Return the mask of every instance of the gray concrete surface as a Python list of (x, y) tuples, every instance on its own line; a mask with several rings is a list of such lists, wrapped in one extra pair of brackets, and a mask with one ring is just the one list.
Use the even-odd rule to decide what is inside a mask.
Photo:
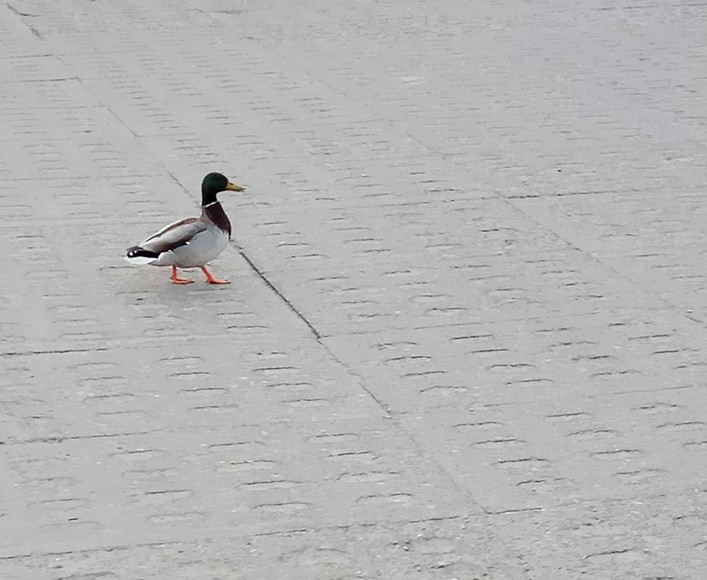
[[(376, 2), (189, 0), (152, 1), (12, 0), (0, 7), (0, 201), (2, 205), (0, 331), (0, 577), (4, 580), (190, 579), (700, 580), (707, 570), (707, 167), (707, 12), (704, 4), (677, 0)], [(232, 278), (230, 287), (172, 287), (164, 270), (132, 268), (121, 261), (122, 250), (166, 221), (197, 211), (200, 178), (216, 169), (249, 187), (245, 196), (222, 196), (236, 228), (234, 243), (214, 265), (214, 273)]]

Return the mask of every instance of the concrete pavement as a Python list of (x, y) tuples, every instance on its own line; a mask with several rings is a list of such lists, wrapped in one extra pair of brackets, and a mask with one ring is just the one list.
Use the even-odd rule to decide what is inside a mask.
[[(707, 302), (705, 162), (707, 15), (699, 5), (682, 2), (469, 2), (243, 3), (230, 0), (11, 2), (0, 8), (0, 203), (2, 208), (0, 334), (0, 578), (16, 580), (161, 579), (286, 579), (698, 580), (707, 568)], [(214, 169), (249, 187), (245, 196), (221, 196), (234, 225), (234, 242), (212, 268), (234, 282), (228, 287), (171, 286), (165, 269), (133, 268), (121, 262), (122, 251), (165, 222), (197, 212), (200, 177)]]

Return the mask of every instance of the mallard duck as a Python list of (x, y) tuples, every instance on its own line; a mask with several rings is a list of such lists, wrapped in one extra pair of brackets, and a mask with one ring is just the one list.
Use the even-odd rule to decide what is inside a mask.
[(127, 249), (125, 260), (134, 264), (149, 264), (155, 266), (171, 266), (172, 272), (170, 279), (174, 284), (189, 284), (194, 280), (179, 278), (177, 269), (199, 267), (206, 277), (206, 281), (211, 284), (229, 284), (229, 280), (216, 279), (206, 267), (207, 263), (221, 254), (226, 247), (231, 237), (231, 224), (216, 195), (225, 190), (241, 192), (246, 188), (230, 182), (225, 176), (219, 173), (208, 173), (202, 181), (202, 216), (183, 219), (166, 226), (137, 245)]

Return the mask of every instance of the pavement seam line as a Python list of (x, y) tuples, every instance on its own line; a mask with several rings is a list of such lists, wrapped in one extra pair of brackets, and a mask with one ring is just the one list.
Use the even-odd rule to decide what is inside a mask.
[[(305, 316), (295, 307), (292, 301), (288, 299), (284, 293), (280, 291), (268, 277), (254, 262), (242, 247), (237, 246), (239, 254), (240, 254), (252, 270), (266, 285), (288, 308), (292, 312), (305, 324), (316, 339), (321, 345), (321, 334)], [(322, 344), (327, 351), (329, 350), (326, 346)]]
[[(303, 313), (298, 310), (293, 303), (268, 277), (254, 262), (242, 247), (237, 246), (240, 254), (254, 272), (266, 285), (309, 329), (317, 342), (339, 365), (343, 367), (350, 376), (354, 377), (357, 383), (360, 387), (376, 404), (383, 411), (386, 418), (392, 418), (392, 409), (373, 393), (365, 384), (364, 378), (357, 373), (348, 365), (336, 355), (322, 339), (322, 335)], [(401, 431), (407, 436), (410, 436), (405, 430)]]
[(365, 379), (357, 373), (344, 361), (335, 354), (323, 340), (316, 328), (294, 305), (255, 264), (242, 247), (238, 247), (239, 252), (259, 278), (265, 283), (312, 332), (316, 340), (338, 364), (342, 366), (350, 376), (354, 377), (357, 383), (385, 414), (385, 418), (393, 421), (396, 429), (414, 445), (420, 457), (430, 462), (463, 494), (475, 505), (480, 509), (482, 514), (489, 515), (489, 511), (478, 501), (474, 497), (470, 490), (458, 482), (446, 468), (427, 453), (413, 434), (399, 424), (394, 418), (392, 408), (381, 399), (370, 389), (365, 384)]
[[(315, 533), (334, 530), (346, 530), (358, 527), (382, 527), (387, 525), (392, 526), (406, 524), (418, 524), (451, 521), (471, 518), (463, 513), (458, 515), (442, 516), (385, 521), (375, 523), (361, 522), (346, 524), (287, 529), (283, 530), (263, 532), (252, 534), (244, 533), (240, 535), (229, 536), (229, 539), (269, 537), (276, 536), (285, 536), (304, 533)], [(0, 555), (0, 561), (16, 560), (46, 556), (57, 556), (75, 554), (87, 554), (92, 553), (122, 551), (145, 547), (175, 546), (190, 543), (193, 539), (187, 539), (144, 542), (74, 550), (59, 550), (32, 552), (10, 555)], [(215, 537), (201, 537), (198, 541), (211, 542), (222, 540), (223, 536)]]

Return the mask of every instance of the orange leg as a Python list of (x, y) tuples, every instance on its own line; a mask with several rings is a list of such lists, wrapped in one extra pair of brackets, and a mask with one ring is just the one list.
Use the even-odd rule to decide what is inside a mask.
[(193, 283), (193, 280), (189, 279), (183, 279), (178, 277), (177, 268), (176, 266), (172, 266), (172, 273), (170, 279), (174, 284), (186, 284)]
[(213, 276), (205, 266), (202, 266), (201, 269), (206, 277), (206, 281), (210, 284), (230, 284), (230, 281), (223, 279), (218, 279)]

